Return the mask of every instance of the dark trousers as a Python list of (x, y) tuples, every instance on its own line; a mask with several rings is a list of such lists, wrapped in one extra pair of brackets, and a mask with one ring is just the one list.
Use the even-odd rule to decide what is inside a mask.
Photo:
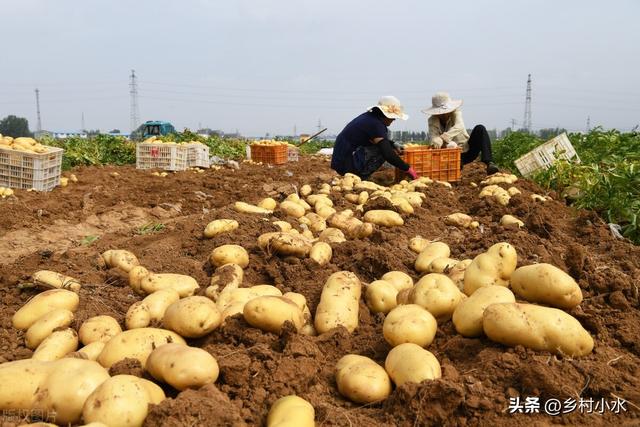
[(492, 162), (491, 142), (485, 127), (482, 125), (478, 125), (473, 128), (468, 141), (469, 150), (461, 154), (462, 165), (467, 164), (475, 160), (478, 156), (479, 153), (480, 155), (481, 162), (488, 163)]
[(356, 169), (356, 174), (361, 178), (366, 180), (369, 176), (379, 169), (386, 161), (404, 171), (408, 170), (409, 166), (400, 158), (393, 148), (388, 140), (382, 140), (377, 144), (358, 147), (353, 154), (353, 162)]

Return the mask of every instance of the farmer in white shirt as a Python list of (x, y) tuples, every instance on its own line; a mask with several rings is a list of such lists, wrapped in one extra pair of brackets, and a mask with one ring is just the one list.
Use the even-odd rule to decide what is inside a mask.
[(486, 171), (488, 175), (498, 172), (498, 168), (492, 161), (491, 143), (488, 133), (483, 125), (474, 126), (470, 136), (466, 130), (460, 108), (463, 100), (452, 100), (447, 92), (438, 92), (432, 98), (432, 107), (421, 111), (429, 116), (428, 121), (428, 131), (430, 143), (433, 148), (454, 148), (459, 146), (462, 150), (461, 161), (462, 165), (472, 162), (480, 155), (481, 161), (486, 164)]

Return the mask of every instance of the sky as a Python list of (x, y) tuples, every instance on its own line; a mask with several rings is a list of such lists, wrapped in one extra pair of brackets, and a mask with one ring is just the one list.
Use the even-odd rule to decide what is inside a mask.
[(410, 0), (384, 1), (372, 0), (182, 0), (0, 0), (2, 51), (0, 55), (0, 117), (12, 114), (28, 118), (32, 130), (36, 128), (35, 88), (39, 88), (43, 130), (78, 131), (84, 114), (85, 128), (130, 131), (129, 75), (134, 68), (137, 76), (140, 120), (169, 120), (177, 129), (205, 127), (251, 136), (286, 135), (315, 132), (319, 124), (335, 135), (354, 117), (376, 103), (381, 95), (396, 95), (411, 118), (395, 122), (390, 130), (426, 131), (426, 116), (419, 111), (428, 106), (435, 91), (448, 91), (453, 99), (462, 99), (465, 125), (483, 124), (490, 129), (523, 124), (527, 75), (532, 74), (532, 128), (564, 127), (570, 130), (586, 130), (588, 116), (591, 126), (629, 130), (640, 123), (640, 25), (640, 1), (634, 0), (464, 0), (452, 1)]

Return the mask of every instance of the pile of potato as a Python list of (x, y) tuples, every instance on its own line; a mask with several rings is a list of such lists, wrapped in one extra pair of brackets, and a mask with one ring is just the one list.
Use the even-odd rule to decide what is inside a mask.
[(14, 191), (10, 188), (2, 187), (0, 187), (0, 197), (4, 199), (5, 198), (14, 195)]
[(0, 133), (0, 148), (10, 149), (12, 150), (30, 153), (36, 153), (40, 154), (50, 152), (51, 147), (46, 146), (41, 144), (34, 139), (30, 137), (20, 137), (14, 138), (7, 136), (2, 136)]
[(292, 145), (285, 141), (281, 141), (270, 139), (264, 139), (260, 140), (252, 141), (251, 145), (264, 146), (283, 146)]

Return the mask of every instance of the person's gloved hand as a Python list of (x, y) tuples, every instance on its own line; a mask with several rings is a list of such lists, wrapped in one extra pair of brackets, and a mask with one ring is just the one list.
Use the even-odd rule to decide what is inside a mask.
[(414, 180), (419, 178), (418, 174), (416, 172), (413, 167), (411, 167), (405, 172)]
[(444, 143), (448, 143), (451, 142), (451, 138), (450, 137), (447, 133), (443, 133), (440, 137), (441, 137), (442, 141), (444, 141)]
[(447, 143), (446, 148), (457, 148), (458, 146), (455, 142), (451, 141)]
[(443, 143), (443, 142), (442, 138), (438, 137), (433, 137), (431, 140), (431, 147), (435, 149), (438, 149), (442, 147)]

